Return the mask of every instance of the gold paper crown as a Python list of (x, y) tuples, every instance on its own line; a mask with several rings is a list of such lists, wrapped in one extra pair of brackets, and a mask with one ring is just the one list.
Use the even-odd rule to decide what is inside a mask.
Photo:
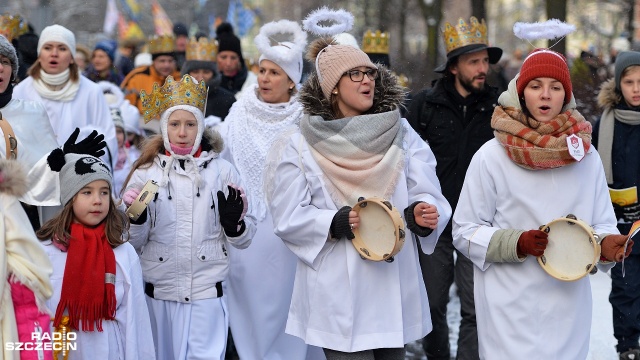
[(374, 33), (369, 30), (364, 34), (362, 49), (364, 53), (371, 54), (389, 54), (389, 32), (381, 32), (380, 30), (376, 30)]
[(175, 38), (171, 35), (166, 35), (158, 36), (156, 35), (149, 39), (148, 44), (148, 49), (149, 53), (154, 54), (167, 53), (171, 53), (175, 51)]
[(152, 92), (148, 95), (143, 89), (140, 93), (140, 97), (142, 102), (143, 115), (145, 124), (154, 119), (159, 119), (161, 114), (168, 109), (174, 106), (181, 105), (188, 105), (199, 108), (204, 114), (207, 95), (207, 88), (203, 81), (197, 83), (190, 75), (185, 74), (179, 82), (175, 81), (171, 75), (167, 77), (163, 86), (159, 87), (158, 83), (154, 83)]
[(459, 18), (457, 25), (453, 26), (447, 22), (443, 34), (447, 53), (464, 46), (475, 44), (488, 44), (487, 31), (487, 27), (483, 18), (481, 22), (478, 22), (477, 18), (472, 16), (468, 25), (462, 18)]
[(209, 41), (206, 37), (201, 37), (197, 42), (193, 36), (187, 45), (186, 54), (186, 60), (206, 61), (215, 62), (218, 49), (218, 45), (216, 40)]
[(6, 37), (10, 42), (14, 39), (28, 31), (28, 27), (26, 22), (21, 16), (17, 15), (11, 15), (6, 13), (0, 16), (0, 34)]

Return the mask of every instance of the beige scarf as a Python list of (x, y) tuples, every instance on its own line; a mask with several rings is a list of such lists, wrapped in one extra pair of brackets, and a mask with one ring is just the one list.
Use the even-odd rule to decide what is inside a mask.
[(304, 115), (300, 124), (301, 132), (311, 149), (312, 155), (322, 170), (329, 193), (337, 207), (352, 206), (357, 202), (359, 197), (369, 197), (376, 196), (389, 199), (393, 193), (399, 177), (404, 168), (405, 154), (403, 148), (404, 131), (398, 110), (388, 112), (350, 117), (327, 121), (319, 116)]
[[(79, 89), (80, 84), (80, 80), (74, 82), (70, 80), (70, 70), (68, 69), (59, 74), (53, 75), (47, 73), (42, 70), (40, 72), (40, 79), (33, 79), (33, 85), (35, 89), (41, 97), (49, 100), (66, 102), (71, 101), (74, 99)], [(51, 90), (49, 86), (61, 86), (64, 85), (60, 90)]]

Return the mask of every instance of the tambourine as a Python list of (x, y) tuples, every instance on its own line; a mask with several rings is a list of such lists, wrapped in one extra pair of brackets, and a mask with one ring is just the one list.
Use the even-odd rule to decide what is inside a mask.
[(598, 237), (593, 228), (583, 221), (576, 218), (575, 215), (570, 214), (565, 217), (556, 219), (547, 224), (540, 227), (540, 230), (545, 231), (548, 235), (548, 244), (543, 255), (538, 257), (538, 262), (545, 271), (554, 278), (564, 281), (577, 281), (588, 274), (597, 272), (596, 264), (600, 255), (600, 246), (598, 242)]
[(143, 188), (140, 192), (136, 199), (125, 212), (129, 219), (136, 221), (144, 211), (148, 205), (153, 199), (158, 191), (159, 185), (153, 180), (148, 180)]
[(402, 249), (405, 239), (404, 222), (398, 210), (392, 206), (390, 202), (380, 198), (373, 197), (361, 200), (353, 206), (352, 210), (358, 213), (360, 220), (359, 226), (353, 230), (355, 237), (351, 242), (362, 258), (374, 261), (380, 261), (384, 260), (389, 262), (393, 261), (393, 257)]

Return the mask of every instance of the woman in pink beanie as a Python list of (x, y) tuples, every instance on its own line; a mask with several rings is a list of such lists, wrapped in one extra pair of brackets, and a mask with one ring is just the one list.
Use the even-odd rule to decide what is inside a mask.
[[(450, 217), (451, 208), (442, 194), (435, 172), (435, 158), (429, 147), (400, 115), (399, 108), (404, 98), (404, 92), (388, 69), (372, 63), (364, 52), (351, 46), (337, 44), (333, 38), (325, 36), (313, 41), (306, 56), (315, 66), (315, 71), (304, 84), (299, 94), (304, 112), (299, 127), (275, 144), (270, 155), (272, 177), (265, 186), (276, 234), (297, 257), (297, 267), (288, 319), (285, 331), (304, 340), (308, 344), (324, 348), (326, 359), (404, 359), (404, 344), (424, 337), (432, 329), (426, 291), (419, 270), (417, 247), (430, 254)], [(360, 197), (375, 197), (386, 199), (404, 213), (406, 240), (400, 252), (387, 261), (373, 261), (362, 258), (351, 242), (362, 220), (352, 208)]]
[(533, 358), (586, 359), (588, 353), (592, 310), (590, 280), (585, 276), (573, 281), (562, 281), (550, 275), (538, 264), (538, 258), (551, 248), (547, 232), (538, 229), (556, 219), (572, 214), (592, 227), (601, 246), (601, 255), (597, 267), (604, 272), (629, 254), (631, 247), (623, 248), (627, 237), (619, 234), (601, 160), (591, 143), (591, 126), (576, 109), (567, 63), (563, 55), (548, 49), (537, 49), (525, 59), (518, 76), (510, 82), (508, 89), (500, 96), (492, 118), (495, 138), (484, 144), (474, 156), (468, 169), (456, 211), (453, 217), (454, 246), (475, 264), (475, 299), (480, 357), (485, 359), (502, 358)]

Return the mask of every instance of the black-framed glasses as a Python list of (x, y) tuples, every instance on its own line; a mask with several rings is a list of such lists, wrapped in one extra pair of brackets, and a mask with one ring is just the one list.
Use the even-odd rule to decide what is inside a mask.
[(16, 151), (17, 147), (17, 139), (10, 135), (8, 135), (10, 152), (10, 158), (15, 160), (16, 158), (17, 160), (17, 155)]
[(348, 75), (352, 82), (361, 82), (364, 78), (364, 74), (366, 74), (369, 79), (369, 80), (373, 81), (377, 79), (378, 75), (378, 70), (376, 69), (369, 69), (365, 71), (357, 70), (358, 69), (354, 69), (346, 72), (342, 75)]

